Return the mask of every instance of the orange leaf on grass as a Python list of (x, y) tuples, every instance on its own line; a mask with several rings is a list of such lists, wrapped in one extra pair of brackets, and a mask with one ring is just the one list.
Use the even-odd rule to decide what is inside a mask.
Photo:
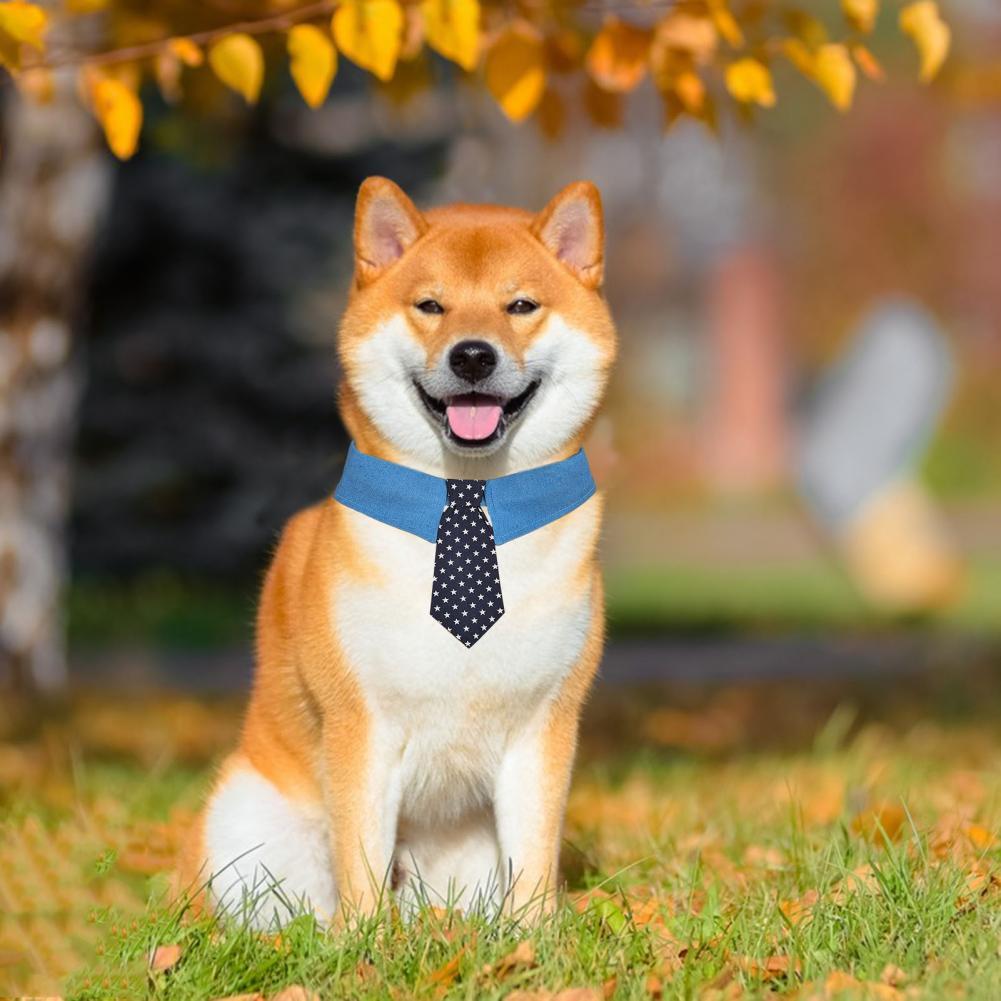
[(271, 997), (270, 1001), (320, 1001), (320, 995), (310, 990), (301, 985), (290, 985)]
[(483, 969), (483, 974), (490, 974), (499, 980), (506, 978), (516, 971), (529, 968), (535, 965), (536, 959), (535, 947), (531, 940), (526, 939), (522, 941), (511, 951), (494, 964), (487, 964)]
[(886, 840), (895, 841), (901, 836), (906, 818), (906, 813), (900, 804), (889, 802), (875, 804), (870, 808), (859, 813), (852, 822), (852, 830), (864, 839), (881, 845)]
[(159, 946), (154, 950), (150, 958), (149, 967), (152, 972), (165, 972), (177, 964), (182, 954), (182, 947), (178, 944), (169, 944)]

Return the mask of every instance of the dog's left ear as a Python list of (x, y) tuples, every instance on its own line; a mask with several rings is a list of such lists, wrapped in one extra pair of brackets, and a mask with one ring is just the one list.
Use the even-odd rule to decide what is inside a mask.
[(359, 189), (356, 206), (354, 233), (356, 276), (359, 284), (366, 284), (376, 278), (400, 257), (427, 229), (427, 223), (413, 203), (397, 185), (386, 178), (374, 176), (366, 179)]
[(557, 194), (537, 217), (532, 227), (533, 234), (590, 289), (597, 289), (603, 281), (604, 244), (603, 214), (599, 191), (593, 183), (580, 181), (569, 185)]

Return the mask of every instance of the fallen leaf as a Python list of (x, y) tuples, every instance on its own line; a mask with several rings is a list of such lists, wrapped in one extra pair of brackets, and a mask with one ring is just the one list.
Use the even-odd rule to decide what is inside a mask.
[(876, 803), (873, 807), (859, 813), (852, 822), (852, 830), (864, 839), (877, 844), (883, 844), (885, 840), (896, 841), (901, 834), (906, 818), (906, 813), (898, 803)]
[(852, 990), (857, 991), (861, 986), (861, 982), (856, 978), (847, 972), (835, 970), (828, 975), (824, 982), (824, 989), (826, 994), (835, 994), (846, 991)]
[(332, 30), (338, 49), (351, 60), (383, 81), (388, 81), (393, 75), (402, 45), (402, 36), (405, 20), (404, 12), (397, 0), (346, 0), (336, 8), (332, 21)]
[(888, 962), (884, 967), (879, 978), (882, 983), (895, 987), (900, 987), (906, 982), (907, 978), (906, 972), (898, 966)]
[(149, 967), (152, 972), (163, 972), (168, 970), (175, 966), (180, 959), (182, 954), (182, 947), (178, 944), (160, 945), (155, 949), (150, 958)]
[(812, 911), (819, 899), (819, 892), (815, 889), (810, 889), (800, 899), (780, 901), (779, 908), (793, 926), (801, 923), (812, 915)]
[(937, 74), (949, 52), (951, 41), (951, 29), (941, 18), (936, 0), (918, 0), (901, 9), (899, 16), (899, 23), (901, 31), (912, 39), (918, 50), (921, 61), (920, 77), (923, 82), (930, 82)]
[(423, 0), (420, 7), (427, 42), (435, 51), (459, 65), (468, 72), (475, 68), (479, 55), (480, 25), (480, 6), (478, 0)]
[(211, 47), (208, 57), (210, 66), (216, 75), (226, 86), (240, 94), (248, 104), (254, 104), (258, 99), (263, 81), (264, 61), (260, 46), (254, 38), (244, 33), (234, 33), (223, 38)]
[(994, 847), (997, 843), (997, 839), (992, 832), (980, 825), (974, 824), (970, 824), (965, 830), (966, 835), (977, 849), (983, 850), (987, 850)]
[(301, 985), (290, 985), (271, 997), (270, 1001), (320, 1001), (320, 995), (315, 992), (309, 990)]
[(299, 24), (290, 29), (287, 39), (287, 48), (290, 59), (290, 73), (303, 98), (311, 108), (317, 108), (324, 102), (337, 71), (337, 52), (327, 33), (310, 24)]
[(602, 990), (596, 987), (575, 987), (562, 990), (556, 993), (552, 997), (552, 1001), (604, 1001)]
[(450, 986), (457, 977), (462, 960), (467, 948), (463, 946), (452, 957), (426, 977), (427, 983), (445, 987)]
[(510, 952), (490, 967), (490, 972), (497, 979), (503, 979), (518, 970), (529, 968), (535, 965), (536, 959), (535, 947), (531, 941), (526, 939), (522, 941)]

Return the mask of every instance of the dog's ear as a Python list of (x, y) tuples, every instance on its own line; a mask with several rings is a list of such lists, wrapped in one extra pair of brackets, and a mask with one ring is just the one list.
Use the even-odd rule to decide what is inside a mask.
[(597, 289), (603, 281), (604, 245), (603, 213), (599, 191), (593, 183), (580, 181), (569, 185), (559, 192), (536, 218), (531, 230), (545, 246), (589, 288)]
[(401, 257), (408, 248), (427, 230), (427, 223), (409, 198), (394, 182), (382, 177), (374, 176), (366, 179), (361, 186), (357, 197), (354, 228), (354, 243), (356, 275), (359, 284), (365, 284), (375, 279), (388, 267)]

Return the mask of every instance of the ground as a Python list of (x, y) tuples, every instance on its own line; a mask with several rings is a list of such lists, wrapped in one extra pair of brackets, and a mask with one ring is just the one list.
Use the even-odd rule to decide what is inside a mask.
[[(431, 909), (412, 925), (388, 917), (327, 934), (304, 918), (277, 938), (180, 915), (163, 906), (164, 874), (221, 751), (232, 741), (239, 704), (167, 697), (136, 699), (80, 696), (54, 714), (36, 717), (24, 707), (4, 704), (6, 738), (0, 749), (0, 994), (55, 994), (100, 1000), (129, 997), (205, 999), (260, 993), (268, 998), (297, 983), (325, 998), (542, 998), (577, 987), (560, 1001), (618, 998), (872, 997), (885, 998), (1001, 997), (1001, 670), (989, 649), (976, 662), (866, 680), (606, 689), (597, 694), (584, 721), (582, 754), (571, 797), (563, 856), (568, 893), (555, 918), (533, 931), (512, 922), (491, 926)], [(150, 971), (151, 953), (166, 970)]]

